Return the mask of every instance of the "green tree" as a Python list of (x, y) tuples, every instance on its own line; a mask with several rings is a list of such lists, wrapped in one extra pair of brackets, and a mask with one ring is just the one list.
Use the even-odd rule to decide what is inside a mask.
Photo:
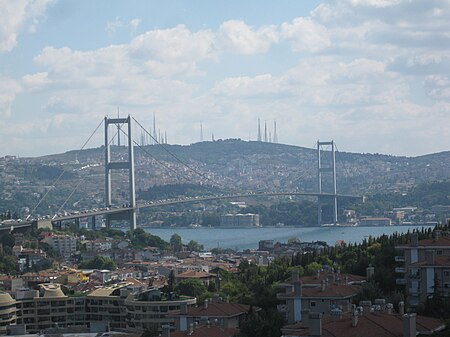
[(175, 290), (178, 294), (188, 296), (200, 298), (207, 290), (205, 286), (199, 281), (194, 279), (188, 279), (180, 282), (176, 285)]
[(171, 236), (170, 241), (170, 245), (172, 249), (173, 252), (178, 252), (182, 250), (182, 240), (181, 236), (176, 233), (175, 233)]
[(0, 236), (0, 242), (3, 246), (4, 247), (10, 247), (10, 248), (14, 247), (15, 243), (15, 239), (13, 235), (10, 233), (2, 233)]
[(97, 255), (92, 259), (84, 261), (81, 262), (78, 267), (81, 269), (102, 269), (115, 270), (117, 267), (114, 261), (108, 258), (102, 257), (104, 256)]
[(239, 337), (277, 337), (281, 336), (281, 327), (284, 325), (285, 321), (281, 314), (275, 309), (270, 310), (258, 312), (250, 312), (246, 319), (241, 323)]
[(127, 236), (130, 240), (131, 246), (134, 248), (143, 248), (149, 246), (157, 247), (161, 249), (168, 249), (169, 246), (167, 242), (163, 240), (159, 237), (146, 232), (142, 228), (138, 228), (133, 231), (127, 232)]
[(191, 240), (187, 245), (188, 250), (192, 252), (193, 251), (199, 252), (204, 250), (204, 246), (198, 243), (197, 241)]
[(317, 262), (312, 262), (306, 266), (306, 269), (305, 274), (308, 275), (314, 275), (318, 272), (317, 271), (321, 269), (323, 267)]

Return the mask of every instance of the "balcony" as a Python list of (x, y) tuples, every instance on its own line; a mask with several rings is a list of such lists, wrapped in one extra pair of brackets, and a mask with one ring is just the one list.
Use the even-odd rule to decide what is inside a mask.
[(395, 262), (405, 262), (405, 257), (403, 256), (395, 256)]
[(404, 267), (396, 267), (395, 270), (396, 273), (404, 273), (406, 272), (406, 268)]
[(402, 279), (396, 279), (396, 285), (406, 285), (407, 282), (405, 278), (400, 278)]

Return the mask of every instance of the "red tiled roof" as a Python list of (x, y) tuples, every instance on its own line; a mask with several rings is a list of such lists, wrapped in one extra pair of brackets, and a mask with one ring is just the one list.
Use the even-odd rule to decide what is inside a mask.
[(178, 278), (208, 278), (213, 277), (216, 275), (201, 271), (189, 270), (188, 270), (181, 273), (176, 276)]
[(431, 266), (429, 265), (444, 267), (449, 267), (450, 265), (450, 256), (435, 256), (434, 263), (435, 264), (431, 264), (429, 263), (425, 260), (411, 264), (411, 266), (415, 267), (416, 266)]
[(419, 246), (448, 246), (450, 249), (450, 237), (448, 236), (444, 236), (436, 239), (434, 238), (427, 239), (421, 240), (419, 242)]
[[(302, 287), (302, 298), (348, 298), (356, 295), (360, 288), (359, 286), (355, 285), (338, 285), (333, 284), (326, 286), (324, 290), (322, 291), (321, 287)], [(287, 294), (279, 294), (279, 298), (285, 298), (290, 297), (294, 295), (292, 292)]]
[[(357, 327), (353, 327), (351, 323), (351, 314), (344, 314), (341, 319), (334, 319), (328, 316), (322, 320), (322, 337), (329, 337), (403, 337), (403, 324), (402, 317), (396, 314), (392, 315), (382, 312), (370, 312), (358, 317)], [(426, 334), (430, 334), (435, 331), (438, 331), (445, 327), (443, 323), (437, 319), (420, 316), (416, 316), (416, 323), (417, 333), (421, 332)], [(308, 336), (308, 330), (301, 322), (283, 327), (284, 332), (295, 331), (295, 335), (300, 336)]]

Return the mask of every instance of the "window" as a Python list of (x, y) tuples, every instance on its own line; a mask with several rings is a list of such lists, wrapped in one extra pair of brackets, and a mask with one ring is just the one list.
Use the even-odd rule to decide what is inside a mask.
[(310, 307), (316, 307), (316, 302), (315, 301), (311, 301), (310, 303)]
[(443, 273), (444, 277), (449, 277), (450, 275), (450, 270), (444, 270)]
[(437, 250), (436, 253), (436, 255), (442, 255), (443, 253), (443, 251), (441, 250)]

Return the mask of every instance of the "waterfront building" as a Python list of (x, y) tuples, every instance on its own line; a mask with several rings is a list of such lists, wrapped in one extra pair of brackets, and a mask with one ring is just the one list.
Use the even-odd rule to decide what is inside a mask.
[(220, 218), (220, 226), (223, 227), (259, 227), (260, 225), (259, 218), (259, 214), (253, 214), (249, 213), (247, 214), (230, 214), (222, 215)]
[(392, 224), (391, 219), (387, 218), (373, 218), (369, 217), (367, 218), (363, 218), (359, 220), (359, 225), (362, 226), (391, 226)]

